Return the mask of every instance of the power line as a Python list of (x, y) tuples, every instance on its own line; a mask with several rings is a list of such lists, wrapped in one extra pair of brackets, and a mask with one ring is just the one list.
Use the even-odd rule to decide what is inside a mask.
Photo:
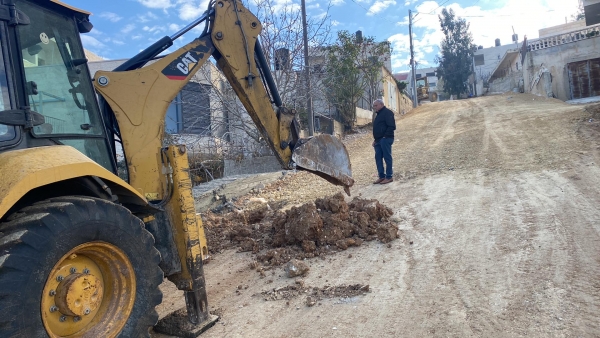
[(362, 8), (368, 13), (365, 14), (368, 14), (369, 10), (364, 7), (354, 0), (351, 1), (353, 2), (357, 5)]
[[(422, 14), (431, 14), (435, 12), (436, 11), (444, 5), (450, 1), (451, 0), (447, 0), (442, 3), (436, 8), (430, 12), (428, 13), (421, 13)], [(420, 19), (415, 21), (414, 20), (413, 25), (420, 20)], [(421, 12), (417, 13), (419, 14), (419, 13)]]

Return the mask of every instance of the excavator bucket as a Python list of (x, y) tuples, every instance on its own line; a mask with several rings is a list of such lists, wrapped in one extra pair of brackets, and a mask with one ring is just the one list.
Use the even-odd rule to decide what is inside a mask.
[(346, 193), (350, 196), (350, 192), (349, 188), (355, 183), (352, 177), (351, 166), (349, 155), (343, 143), (333, 136), (326, 134), (323, 134), (306, 139), (301, 139), (294, 149), (292, 159), (296, 164), (297, 169), (308, 170), (334, 184), (343, 186)]

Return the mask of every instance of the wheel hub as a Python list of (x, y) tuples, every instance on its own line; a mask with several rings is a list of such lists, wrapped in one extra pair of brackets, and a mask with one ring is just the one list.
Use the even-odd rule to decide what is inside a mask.
[(115, 337), (126, 323), (135, 302), (136, 281), (133, 267), (124, 252), (112, 244), (103, 242), (90, 242), (75, 247), (59, 260), (49, 274), (45, 285), (40, 303), (44, 325), (49, 336), (53, 338), (71, 336), (75, 335), (89, 337)]
[(97, 276), (78, 273), (80, 274), (72, 274), (66, 277), (59, 285), (56, 291), (55, 302), (60, 312), (69, 316), (77, 316), (92, 315), (97, 309), (102, 302), (103, 292), (103, 283)]

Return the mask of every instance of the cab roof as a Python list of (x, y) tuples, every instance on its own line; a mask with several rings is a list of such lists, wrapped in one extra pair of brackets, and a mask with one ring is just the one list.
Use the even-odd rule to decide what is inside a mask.
[(88, 19), (91, 14), (90, 12), (74, 7), (63, 2), (59, 0), (33, 0), (33, 2), (38, 4), (42, 6), (52, 7), (56, 7), (61, 10), (66, 12), (79, 18), (83, 18)]

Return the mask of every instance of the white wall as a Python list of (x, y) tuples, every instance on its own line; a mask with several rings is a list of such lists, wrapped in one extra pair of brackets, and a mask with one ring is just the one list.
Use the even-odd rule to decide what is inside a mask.
[[(556, 98), (565, 101), (571, 99), (567, 65), (570, 63), (592, 59), (600, 57), (600, 37), (594, 37), (571, 43), (562, 44), (547, 48), (528, 52), (524, 66), (524, 83), (526, 92), (532, 92), (531, 85), (540, 70), (543, 66), (550, 72), (552, 80), (551, 85), (552, 91)], [(544, 93), (533, 92), (540, 95)]]
[(522, 43), (520, 42), (518, 47), (516, 43), (512, 43), (496, 47), (484, 48), (476, 51), (475, 55), (483, 56), (484, 65), (475, 65), (475, 71), (477, 86), (477, 95), (480, 96), (487, 91), (484, 87), (484, 81), (487, 81), (503, 58), (507, 51), (520, 47)]
[(580, 29), (585, 28), (586, 24), (584, 19), (576, 21), (543, 29), (539, 29), (539, 38), (543, 38), (551, 36), (565, 33)]

